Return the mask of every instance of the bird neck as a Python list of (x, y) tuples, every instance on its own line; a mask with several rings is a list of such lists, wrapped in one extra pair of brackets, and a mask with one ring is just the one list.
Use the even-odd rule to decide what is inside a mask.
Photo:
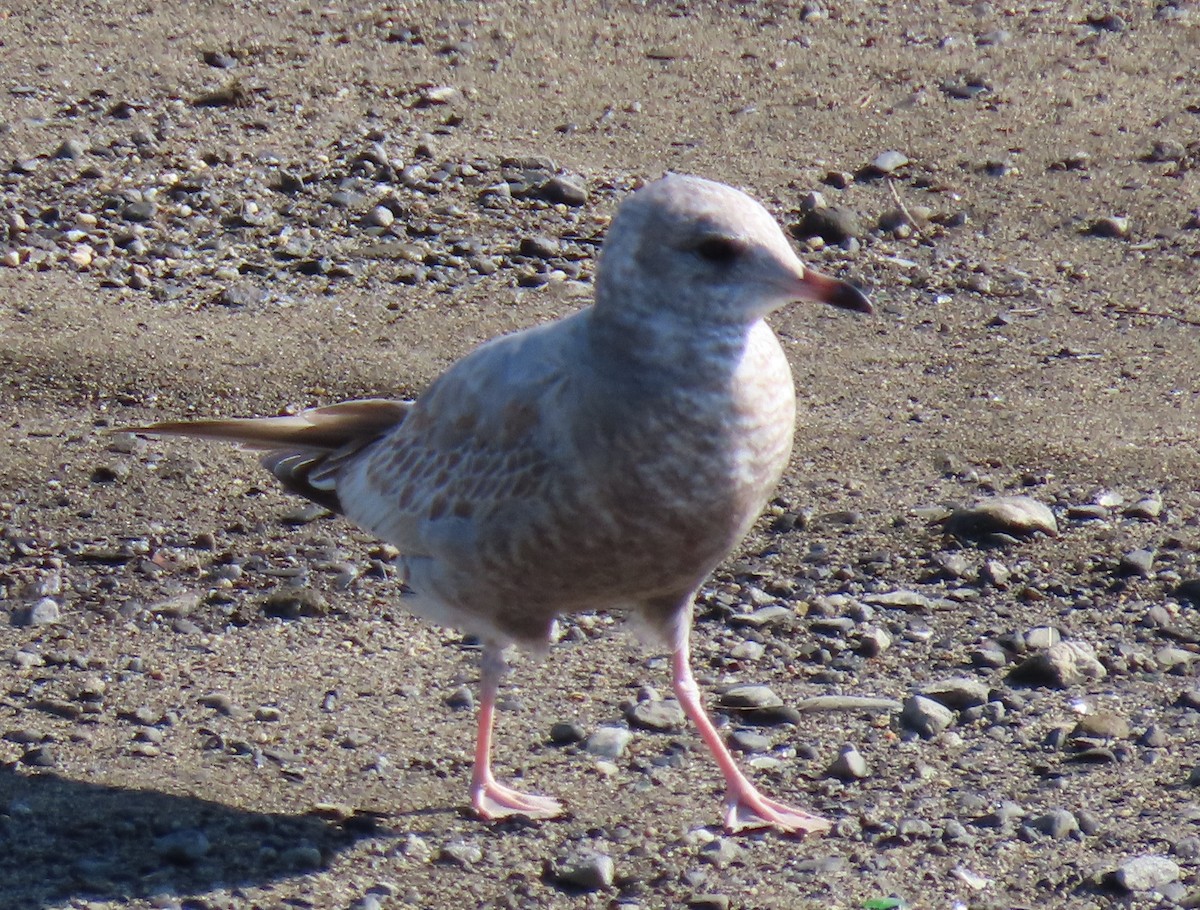
[(643, 377), (655, 382), (666, 380), (678, 385), (727, 387), (745, 353), (749, 338), (756, 324), (691, 320), (675, 312), (607, 307), (599, 300), (590, 313), (589, 337), (592, 350), (599, 355), (599, 361), (611, 364), (613, 370), (632, 380)]

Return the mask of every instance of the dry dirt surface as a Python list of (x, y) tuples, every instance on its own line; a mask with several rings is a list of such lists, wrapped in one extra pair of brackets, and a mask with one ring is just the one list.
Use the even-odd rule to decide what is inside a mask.
[[(1200, 903), (1200, 11), (1193, 0), (1101, 3), (801, 2), (358, 3), (9, 0), (0, 10), (0, 663), (0, 907), (371, 908), (1197, 907)], [(249, 455), (201, 443), (136, 440), (111, 428), (182, 416), (268, 414), (364, 395), (410, 396), (479, 341), (583, 306), (608, 218), (626, 192), (671, 169), (743, 186), (780, 217), (808, 262), (870, 288), (874, 318), (796, 307), (773, 318), (793, 364), (800, 402), (797, 450), (775, 505), (697, 604), (696, 669), (714, 712), (763, 789), (832, 818), (832, 834), (807, 840), (720, 832), (719, 776), (693, 731), (675, 725), (665, 665), (603, 616), (570, 617), (546, 661), (518, 660), (499, 715), (498, 771), (570, 803), (563, 822), (483, 824), (465, 814), (478, 667), (472, 643), (399, 612), (388, 548), (274, 488)], [(952, 509), (1020, 494), (1043, 504), (1042, 533), (975, 533)], [(733, 709), (729, 688), (765, 685), (758, 710)]]

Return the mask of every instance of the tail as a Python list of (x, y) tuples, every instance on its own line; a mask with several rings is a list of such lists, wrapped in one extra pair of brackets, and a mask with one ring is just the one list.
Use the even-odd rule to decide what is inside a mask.
[(126, 432), (150, 435), (177, 435), (234, 442), (241, 448), (265, 453), (260, 461), (287, 489), (336, 512), (342, 511), (336, 488), (336, 468), (403, 422), (414, 402), (382, 399), (364, 399), (304, 410), (294, 415), (268, 418), (220, 419), (163, 422), (141, 427), (122, 428)]

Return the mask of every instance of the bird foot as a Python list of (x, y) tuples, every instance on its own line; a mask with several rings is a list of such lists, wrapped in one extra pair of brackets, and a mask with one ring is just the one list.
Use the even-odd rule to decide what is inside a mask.
[(552, 798), (534, 794), (523, 793), (492, 780), (472, 788), (471, 801), (473, 810), (478, 817), (488, 821), (517, 816), (523, 816), (533, 819), (549, 819), (561, 816), (565, 810), (561, 802)]
[(754, 787), (745, 792), (730, 791), (726, 796), (725, 829), (730, 833), (769, 828), (785, 834), (803, 835), (824, 833), (831, 829), (831, 824), (828, 820), (764, 797)]

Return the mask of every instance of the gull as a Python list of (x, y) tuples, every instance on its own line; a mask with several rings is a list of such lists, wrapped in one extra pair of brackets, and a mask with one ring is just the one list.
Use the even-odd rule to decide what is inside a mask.
[(765, 797), (739, 768), (705, 710), (691, 667), (689, 642), (694, 599), (702, 584), (751, 528), (788, 464), (795, 426), (795, 393), (787, 358), (764, 317), (783, 305), (805, 300), (870, 314), (869, 298), (852, 285), (804, 267), (771, 214), (740, 190), (698, 177), (671, 174), (625, 198), (609, 227), (597, 266), (594, 304), (564, 318), (490, 340), (452, 365), (414, 401), (365, 399), (312, 408), (290, 416), (162, 422), (133, 431), (226, 440), (263, 453), (261, 462), (286, 488), (343, 515), (397, 548), (402, 604), (421, 616), (476, 636), (483, 644), (480, 707), (470, 790), (471, 808), (484, 821), (515, 815), (550, 819), (565, 812), (558, 799), (516, 791), (492, 776), (491, 747), (495, 707), (510, 645), (544, 651), (556, 616), (599, 610), (627, 612), (670, 649), (673, 693), (715, 759), (725, 782), (724, 823), (729, 832), (766, 827), (794, 835), (826, 831), (829, 821)]

